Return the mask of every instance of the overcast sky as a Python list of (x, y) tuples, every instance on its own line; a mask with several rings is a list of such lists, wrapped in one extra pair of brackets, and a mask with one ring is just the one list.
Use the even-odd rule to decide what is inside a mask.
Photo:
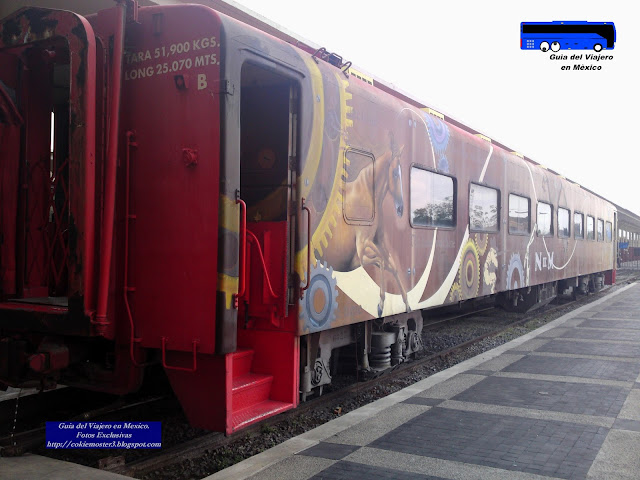
[[(294, 0), (239, 0), (241, 4), (302, 37), (341, 55), (344, 59), (414, 95), (429, 106), (450, 116), (640, 215), (640, 171), (638, 119), (640, 112), (640, 33), (636, 3), (628, 0), (589, 1), (517, 2), (504, 0), (408, 1), (323, 0), (317, 3)], [(584, 60), (584, 50), (582, 62), (550, 60), (550, 53), (520, 50), (520, 22), (554, 20), (610, 21), (615, 23), (617, 34), (615, 50), (601, 52), (613, 56), (612, 60), (596, 62)], [(561, 71), (561, 65), (602, 65), (601, 71)]]

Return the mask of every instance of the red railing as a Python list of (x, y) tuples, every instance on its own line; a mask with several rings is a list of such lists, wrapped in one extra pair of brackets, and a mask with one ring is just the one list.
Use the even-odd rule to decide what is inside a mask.
[(166, 345), (168, 342), (168, 338), (163, 336), (162, 339), (162, 364), (165, 369), (178, 371), (193, 372), (197, 371), (197, 349), (198, 341), (193, 339), (192, 346), (192, 367), (183, 367), (168, 365), (166, 361)]
[(248, 238), (257, 248), (258, 253), (261, 264), (269, 291), (270, 295), (274, 298), (278, 298), (278, 296), (274, 293), (264, 258), (263, 251), (262, 253), (262, 248), (256, 235), (252, 232), (247, 230), (246, 233)]

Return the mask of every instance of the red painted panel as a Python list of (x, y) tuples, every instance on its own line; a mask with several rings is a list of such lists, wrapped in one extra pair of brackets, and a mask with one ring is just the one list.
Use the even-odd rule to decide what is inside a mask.
[[(179, 400), (191, 425), (201, 428), (218, 431), (225, 431), (231, 420), (230, 406), (231, 402), (231, 354), (223, 356), (202, 355), (198, 357), (198, 370), (194, 373), (171, 370), (166, 370), (171, 385)], [(189, 354), (181, 352), (174, 352), (169, 359), (172, 364), (190, 365), (191, 359)]]
[[(198, 340), (198, 353), (213, 353), (215, 338), (215, 315), (217, 264), (220, 129), (219, 125), (220, 81), (219, 59), (220, 23), (215, 11), (200, 6), (149, 7), (140, 11), (140, 24), (131, 26), (127, 33), (127, 44), (136, 45), (125, 54), (121, 131), (134, 131), (137, 145), (131, 156), (130, 175), (130, 218), (125, 221), (125, 211), (119, 214), (120, 222), (129, 221), (129, 286), (136, 289), (129, 295), (136, 332), (143, 347), (160, 348), (161, 337), (167, 337), (167, 350), (191, 351), (193, 341)], [(124, 183), (122, 175), (119, 180), (120, 189)], [(124, 258), (123, 251), (117, 258)]]
[(616, 271), (617, 270), (614, 269), (607, 271), (605, 273), (605, 279), (604, 283), (607, 285), (614, 285), (616, 280)]

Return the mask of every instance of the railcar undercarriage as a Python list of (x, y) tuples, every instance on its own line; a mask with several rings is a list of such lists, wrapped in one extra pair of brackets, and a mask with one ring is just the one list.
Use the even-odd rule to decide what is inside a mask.
[[(302, 339), (300, 363), (301, 380), (300, 384), (301, 400), (305, 401), (310, 395), (322, 395), (323, 387), (331, 383), (340, 366), (346, 366), (345, 370), (353, 371), (355, 365), (358, 372), (369, 373), (380, 372), (407, 361), (422, 349), (423, 311), (416, 311), (357, 324), (345, 326), (308, 335)], [(586, 295), (600, 290), (605, 285), (605, 275), (601, 273), (591, 274), (499, 293), (495, 297), (495, 304), (508, 311), (523, 313), (533, 311), (547, 305), (560, 296), (569, 296)], [(459, 304), (477, 301), (473, 299)]]
[[(352, 367), (355, 363), (359, 372), (377, 372), (385, 370), (406, 361), (422, 348), (421, 334), (423, 326), (423, 320), (421, 310), (369, 321), (354, 325), (349, 325), (308, 335), (302, 339), (300, 360), (301, 364), (300, 370), (301, 374), (300, 388), (302, 402), (310, 395), (316, 394), (321, 395), (324, 386), (330, 384), (337, 370), (339, 362), (349, 362)], [(347, 354), (346, 350), (350, 350), (351, 355)]]
[(605, 284), (605, 273), (593, 273), (595, 274), (586, 275), (528, 287), (520, 289), (503, 292), (497, 295), (496, 304), (506, 310), (522, 313), (535, 310), (548, 304), (554, 300), (557, 296), (571, 296), (574, 298), (579, 294), (585, 295), (600, 290)]

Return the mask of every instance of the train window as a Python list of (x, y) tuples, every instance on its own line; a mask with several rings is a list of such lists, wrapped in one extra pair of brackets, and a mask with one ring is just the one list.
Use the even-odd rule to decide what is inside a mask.
[(528, 198), (513, 194), (509, 194), (509, 233), (514, 234), (526, 234), (530, 233), (530, 200)]
[(611, 242), (612, 240), (612, 223), (607, 221), (605, 225), (605, 230), (606, 240), (607, 242)]
[(537, 209), (537, 234), (545, 236), (553, 235), (553, 207), (549, 204), (542, 202), (538, 202)]
[(570, 214), (569, 210), (561, 207), (558, 207), (558, 236), (561, 238), (570, 238)]
[(471, 230), (487, 232), (497, 232), (499, 228), (498, 214), (499, 210), (499, 190), (471, 183), (470, 185), (469, 208), (469, 224)]
[(574, 212), (574, 234), (575, 238), (580, 238), (580, 239), (584, 238), (584, 218), (582, 213), (580, 213)]
[[(350, 149), (346, 151), (344, 159), (344, 167), (347, 174), (344, 185), (344, 216), (347, 223), (369, 223), (373, 221), (375, 213), (374, 208), (374, 157), (370, 153)], [(362, 177), (361, 182), (358, 187), (354, 187), (356, 178)], [(364, 171), (370, 171), (371, 175), (359, 175)], [(363, 191), (356, 192), (359, 186)]]
[(416, 226), (443, 227), (455, 227), (455, 209), (454, 178), (419, 168), (411, 167), (411, 191), (410, 195), (411, 217), (411, 225)]
[(590, 240), (595, 240), (595, 230), (594, 219), (593, 217), (588, 215), (587, 218), (587, 239)]
[(604, 241), (604, 224), (603, 220), (599, 219), (597, 221), (597, 241)]

